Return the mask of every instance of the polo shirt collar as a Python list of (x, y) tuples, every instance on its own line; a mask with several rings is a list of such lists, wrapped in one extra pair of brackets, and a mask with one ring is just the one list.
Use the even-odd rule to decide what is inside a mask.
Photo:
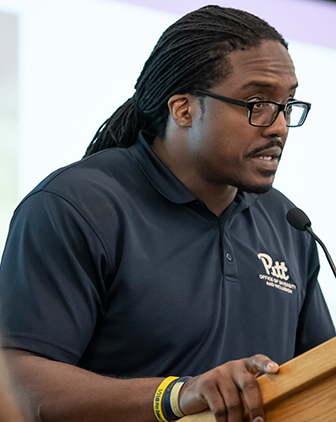
[(153, 150), (150, 145), (153, 140), (153, 136), (147, 132), (141, 131), (138, 136), (138, 140), (135, 144), (128, 148), (128, 150), (136, 161), (147, 178), (154, 187), (165, 197), (173, 203), (181, 204), (191, 202), (197, 199), (195, 195), (174, 175)]
[[(129, 153), (131, 154), (151, 184), (165, 197), (172, 202), (178, 204), (182, 204), (192, 202), (199, 199), (179, 180), (163, 162), (153, 150), (150, 145), (153, 142), (154, 136), (147, 132), (141, 131), (138, 136), (138, 140), (135, 144), (128, 148)], [(239, 208), (242, 209), (252, 206), (258, 199), (260, 195), (254, 194), (248, 194), (244, 192), (238, 191), (235, 200), (240, 204)]]

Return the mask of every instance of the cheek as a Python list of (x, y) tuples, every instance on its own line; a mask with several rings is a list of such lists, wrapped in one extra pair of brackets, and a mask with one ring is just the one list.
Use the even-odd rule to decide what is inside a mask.
[(243, 158), (241, 152), (237, 146), (237, 142), (227, 136), (223, 137), (223, 136), (218, 137), (216, 134), (212, 134), (213, 136), (208, 138), (201, 149), (197, 152), (197, 162), (203, 167), (210, 169), (216, 173), (218, 172), (222, 173), (223, 171), (231, 173), (240, 167)]
[(244, 109), (238, 110), (231, 108), (227, 107), (224, 113), (217, 113), (211, 120), (208, 129), (212, 134), (218, 141), (225, 141), (229, 147), (234, 147), (235, 144), (240, 142), (244, 143), (244, 140), (252, 136), (253, 127), (249, 124), (247, 116)]
[(208, 141), (206, 145), (207, 149), (207, 152), (213, 156), (214, 160), (218, 159), (225, 160), (227, 164), (232, 163), (232, 164), (237, 163), (242, 160), (248, 149), (251, 143), (247, 135), (243, 131), (231, 126), (232, 127), (224, 127), (219, 129), (212, 133), (212, 137)]
[(228, 166), (231, 161), (233, 165), (241, 160), (247, 152), (252, 142), (251, 139), (253, 128), (249, 125), (247, 117), (244, 113), (237, 113), (237, 111), (226, 108), (225, 111), (216, 109), (208, 111), (194, 128), (193, 148), (194, 152), (199, 156), (211, 158), (214, 163), (218, 161), (225, 161)]

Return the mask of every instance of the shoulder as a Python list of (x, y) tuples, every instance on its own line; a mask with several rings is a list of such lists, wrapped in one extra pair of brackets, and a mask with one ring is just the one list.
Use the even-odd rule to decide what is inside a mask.
[(127, 149), (119, 148), (112, 148), (114, 149), (105, 150), (54, 171), (37, 185), (22, 201), (20, 205), (28, 201), (36, 201), (38, 197), (43, 196), (43, 194), (56, 196), (72, 204), (83, 201), (89, 204), (93, 201), (99, 200), (99, 197), (112, 196), (120, 192), (118, 186), (126, 184), (128, 178), (130, 184), (132, 178), (137, 177), (137, 168), (131, 155)]
[(271, 237), (272, 234), (277, 236), (282, 241), (283, 245), (286, 245), (291, 248), (295, 244), (297, 248), (299, 243), (305, 251), (307, 246), (311, 247), (315, 245), (308, 233), (300, 231), (292, 227), (288, 222), (286, 217), (289, 210), (296, 207), (294, 203), (282, 193), (275, 188), (271, 188), (267, 193), (258, 195), (252, 195), (246, 200), (250, 200), (250, 206), (249, 211), (254, 221), (262, 230), (263, 235)]
[(274, 221), (284, 221), (287, 225), (286, 216), (287, 212), (291, 209), (295, 207), (295, 204), (286, 196), (275, 188), (271, 188), (267, 193), (256, 195), (256, 199), (252, 207), (254, 212), (261, 212), (264, 214), (269, 216)]
[(132, 186), (132, 180), (141, 178), (138, 167), (126, 149), (121, 149), (117, 149), (103, 151), (72, 164), (59, 169), (49, 175), (26, 196), (19, 204), (13, 215), (11, 226), (24, 227), (42, 227), (44, 231), (50, 231), (53, 225), (65, 227), (80, 227), (83, 232), (92, 231), (98, 234), (101, 239), (109, 224), (109, 230), (114, 230), (119, 220), (122, 216), (123, 205), (125, 196), (129, 197), (130, 186)]
[(81, 184), (76, 187), (85, 188), (88, 184), (90, 185), (107, 179), (111, 180), (119, 178), (123, 176), (119, 172), (126, 172), (133, 167), (133, 161), (127, 149), (118, 148), (114, 148), (99, 152), (93, 155), (59, 169), (52, 173), (39, 184), (32, 192), (32, 193), (39, 190), (56, 190), (60, 188), (63, 192), (67, 186), (71, 187), (71, 184)]
[(267, 193), (258, 195), (258, 202), (259, 202), (265, 206), (269, 205), (270, 206), (274, 205), (274, 204), (278, 205), (282, 205), (282, 206), (291, 208), (295, 206), (293, 202), (285, 195), (281, 192), (275, 188), (272, 187)]

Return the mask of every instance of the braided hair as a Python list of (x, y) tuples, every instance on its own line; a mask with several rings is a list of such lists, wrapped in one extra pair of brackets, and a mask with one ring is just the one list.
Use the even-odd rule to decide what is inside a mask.
[(113, 113), (100, 127), (86, 150), (85, 157), (98, 151), (113, 147), (127, 147), (133, 144), (136, 140), (139, 130), (143, 129), (152, 133), (156, 136), (164, 136), (169, 112), (167, 103), (170, 97), (175, 94), (192, 94), (198, 90), (205, 90), (210, 88), (230, 73), (230, 64), (227, 55), (233, 51), (259, 46), (262, 41), (267, 40), (279, 41), (287, 50), (288, 45), (280, 34), (267, 23), (258, 17), (247, 12), (231, 8), (210, 5), (203, 7), (184, 16), (174, 23), (163, 33), (145, 64), (135, 86), (135, 94)]

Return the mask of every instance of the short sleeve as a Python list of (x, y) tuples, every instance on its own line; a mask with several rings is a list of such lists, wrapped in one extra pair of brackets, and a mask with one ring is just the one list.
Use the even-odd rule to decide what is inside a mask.
[(305, 299), (300, 312), (298, 324), (295, 351), (295, 356), (299, 355), (324, 342), (335, 336), (335, 328), (317, 278), (319, 271), (319, 264), (316, 245), (314, 241), (309, 237), (308, 257), (307, 284)]
[(26, 198), (15, 212), (12, 221), (0, 268), (0, 305), (4, 347), (13, 347), (41, 355), (56, 360), (72, 364), (77, 363), (90, 340), (98, 319), (104, 312), (106, 305), (106, 296), (104, 282), (107, 260), (104, 248), (94, 230), (77, 209), (65, 199), (51, 192), (39, 191)]

